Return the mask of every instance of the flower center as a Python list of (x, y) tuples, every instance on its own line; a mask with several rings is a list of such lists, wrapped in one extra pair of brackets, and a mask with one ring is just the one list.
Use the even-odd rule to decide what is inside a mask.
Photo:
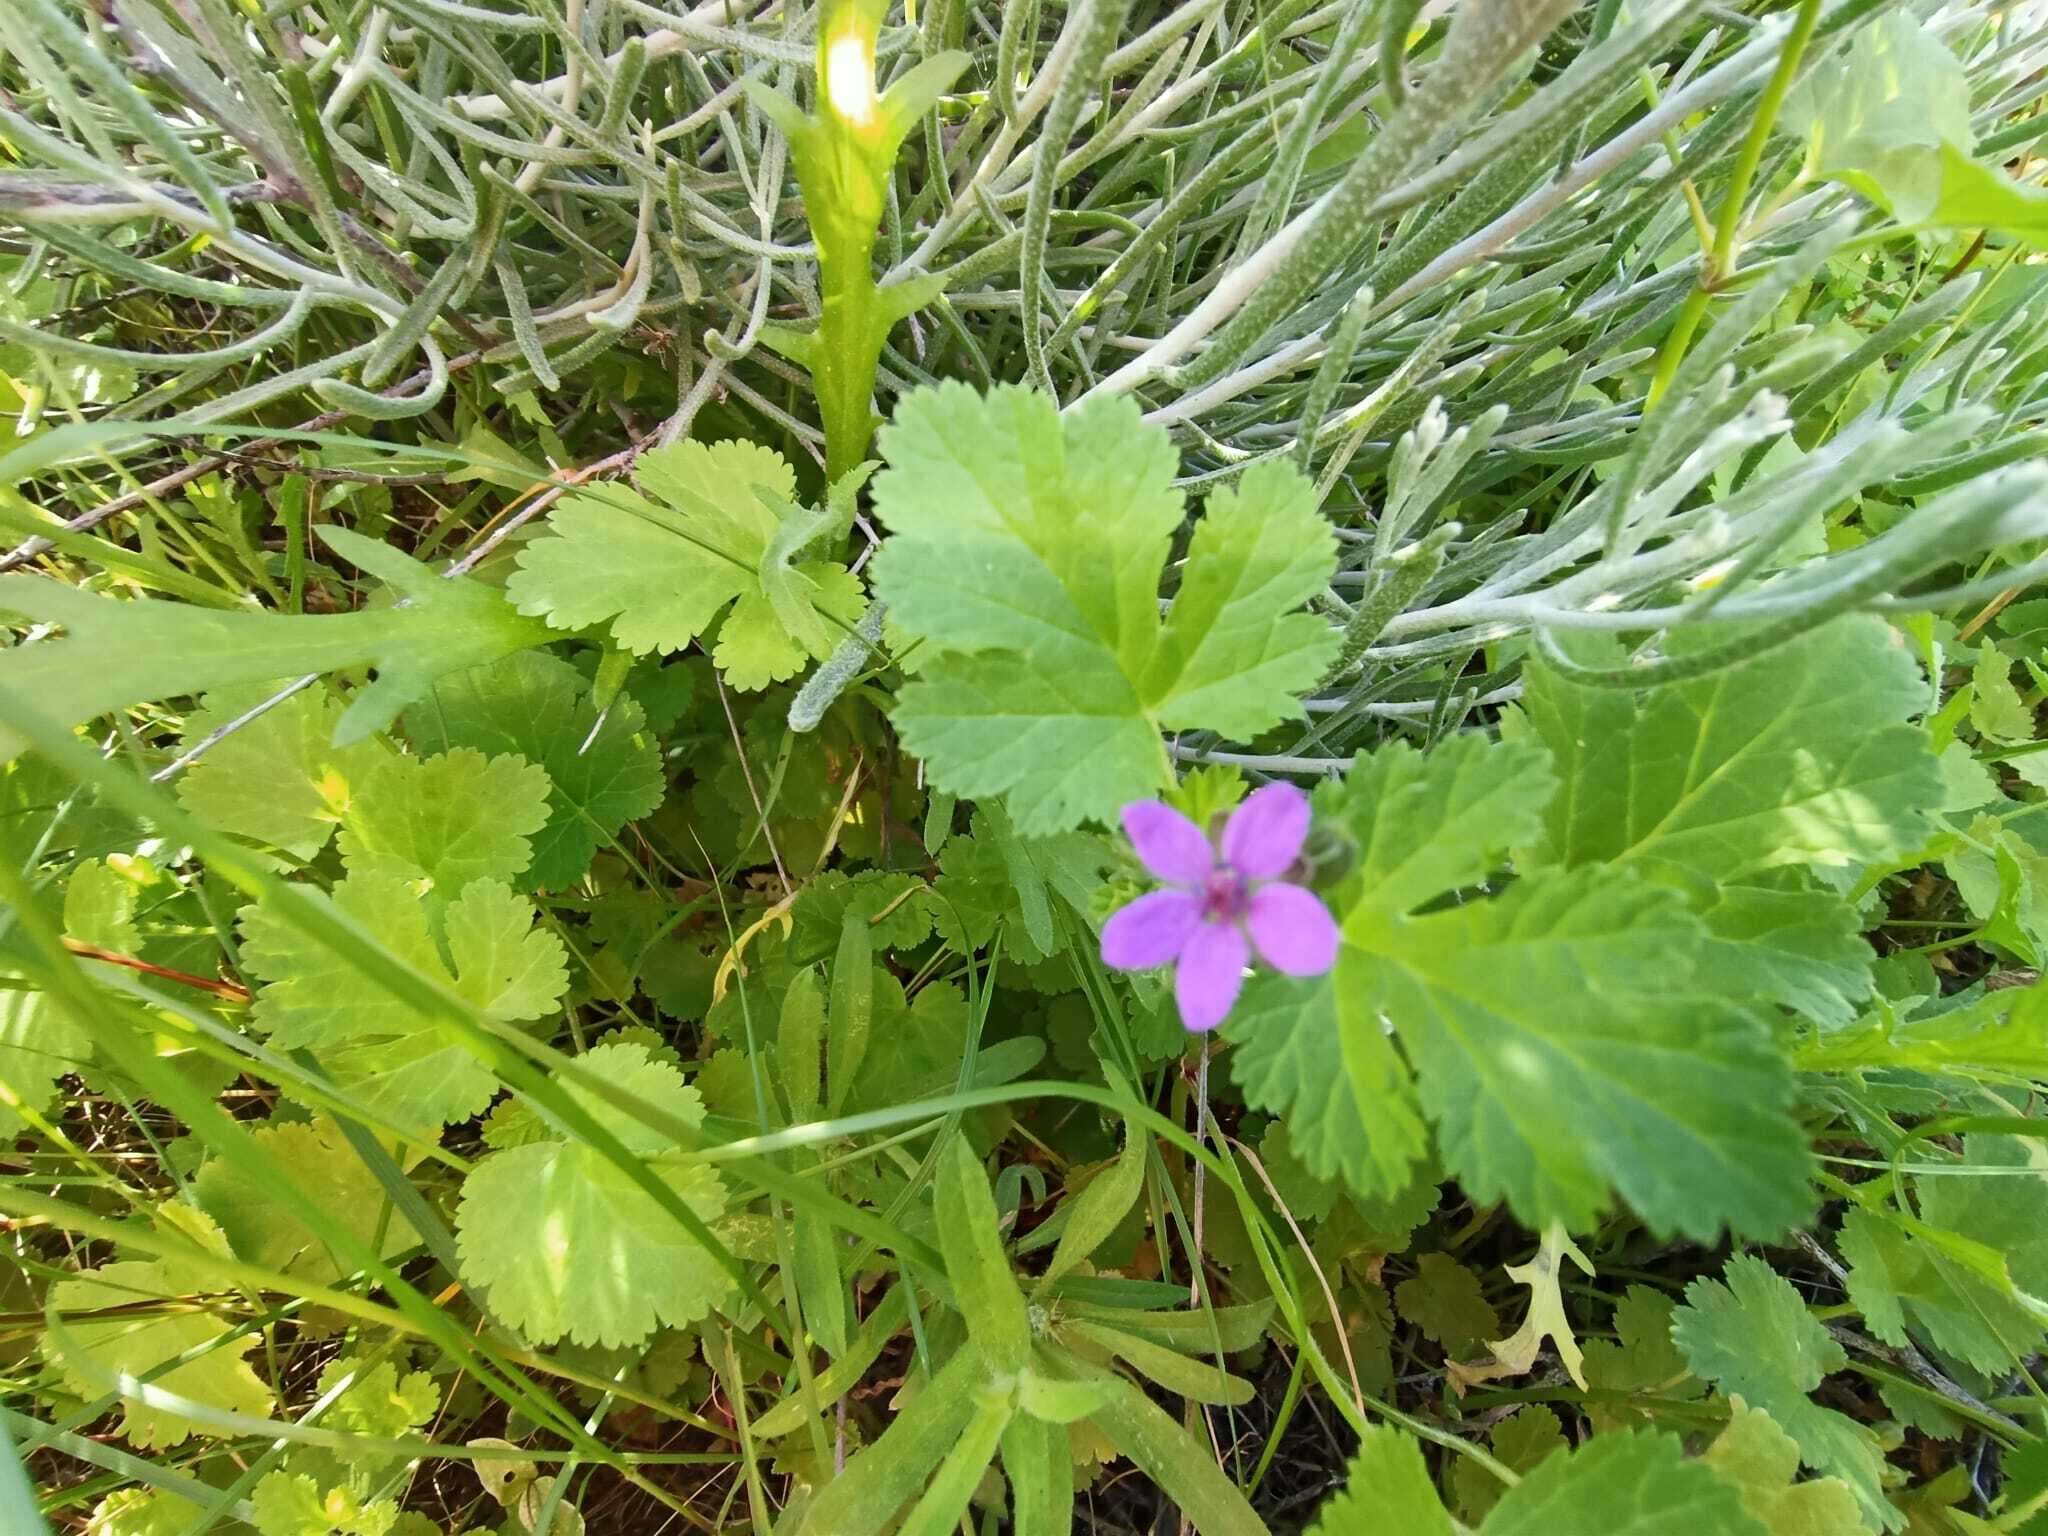
[(1229, 867), (1219, 867), (1211, 872), (1204, 884), (1202, 895), (1202, 921), (1216, 923), (1235, 922), (1243, 919), (1248, 903), (1248, 892), (1244, 877)]

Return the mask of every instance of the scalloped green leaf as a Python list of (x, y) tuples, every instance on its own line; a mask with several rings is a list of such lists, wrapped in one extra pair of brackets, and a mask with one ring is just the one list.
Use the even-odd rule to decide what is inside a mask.
[(550, 783), (542, 767), (510, 754), (491, 757), (466, 747), (428, 757), (388, 756), (371, 768), (354, 795), (339, 846), (350, 876), (399, 879), (438, 899), (452, 898), (474, 879), (493, 878), (508, 880), (525, 870), (532, 857), (531, 836), (547, 824)]
[[(186, 1306), (185, 1298), (204, 1286), (173, 1265), (151, 1261), (119, 1260), (80, 1272), (51, 1286), (48, 1303), (63, 1325), (43, 1336), (43, 1351), (73, 1390), (92, 1398), (111, 1388), (110, 1376), (144, 1378), (155, 1388), (204, 1407), (262, 1417), (270, 1412), (274, 1395), (245, 1359), (260, 1341), (254, 1332), (230, 1339), (231, 1325), (203, 1307)], [(226, 1433), (165, 1407), (123, 1395), (120, 1434), (140, 1450), (167, 1450), (194, 1436), (215, 1437)], [(175, 1225), (215, 1252), (227, 1251), (218, 1229), (188, 1205), (176, 1208)], [(194, 1351), (193, 1358), (169, 1365)]]
[(396, 1501), (386, 1498), (368, 1498), (348, 1486), (326, 1486), (307, 1473), (281, 1469), (267, 1473), (252, 1490), (250, 1504), (258, 1536), (390, 1536), (400, 1517)]
[[(450, 1029), (429, 1019), (270, 911), (253, 905), (242, 910), (244, 965), (264, 983), (255, 999), (253, 1018), (279, 1048), (311, 1047), (334, 1079), (372, 1109), (406, 1126), (436, 1126), (481, 1112), (496, 1092), (497, 1080)], [(534, 1021), (552, 1012), (567, 986), (566, 951), (555, 935), (535, 928), (534, 906), (498, 880), (475, 880), (438, 910), (422, 904), (406, 882), (390, 874), (350, 876), (327, 899), (392, 955), (467, 999), (488, 1017), (506, 1023)], [(455, 969), (442, 959), (443, 942)]]
[(98, 1502), (91, 1511), (85, 1529), (85, 1536), (183, 1536), (201, 1512), (198, 1505), (167, 1491), (137, 1487), (118, 1490)]
[[(359, 785), (389, 749), (368, 740), (338, 747), (333, 743), (345, 709), (332, 694), (316, 688), (303, 690), (236, 729), (206, 750), (175, 782), (183, 806), (212, 827), (308, 859), (324, 848), (339, 826)], [(187, 750), (274, 695), (281, 681), (210, 691), (184, 722), (182, 741)]]
[(1419, 1328), (1425, 1337), (1440, 1344), (1452, 1355), (1463, 1355), (1499, 1331), (1499, 1319), (1473, 1271), (1443, 1252), (1421, 1254), (1415, 1274), (1401, 1281), (1394, 1289), (1395, 1304), (1403, 1320)]
[(1852, 1488), (1864, 1520), (1886, 1531), (1902, 1530), (1906, 1520), (1883, 1496), (1883, 1455), (1872, 1432), (1846, 1415), (1815, 1403), (1810, 1395), (1829, 1375), (1847, 1365), (1844, 1349), (1812, 1314), (1794, 1286), (1753, 1255), (1739, 1255), (1727, 1262), (1721, 1282), (1702, 1277), (1686, 1288), (1686, 1304), (1674, 1315), (1672, 1337), (1696, 1374), (1767, 1414), (1798, 1444), (1801, 1462), (1817, 1471), (1839, 1476)]
[(1853, 1491), (1839, 1478), (1798, 1479), (1800, 1452), (1795, 1442), (1765, 1413), (1736, 1396), (1730, 1399), (1731, 1420), (1701, 1458), (1716, 1474), (1739, 1489), (1744, 1507), (1773, 1536), (1863, 1536), (1866, 1531)]
[(506, 592), (523, 613), (539, 616), (558, 630), (607, 625), (618, 646), (636, 653), (680, 651), (722, 617), (713, 658), (732, 686), (750, 692), (796, 675), (810, 660), (827, 657), (866, 607), (860, 583), (842, 564), (822, 559), (792, 561), (789, 549), (775, 547), (785, 519), (797, 514), (795, 473), (780, 455), (758, 444), (732, 440), (708, 444), (685, 440), (641, 455), (633, 470), (639, 490), (595, 484), (564, 499), (551, 514), (549, 535), (524, 546)]
[(1557, 1536), (1564, 1532), (1598, 1533), (1607, 1536), (1768, 1536), (1763, 1526), (1747, 1512), (1736, 1489), (1702, 1462), (1684, 1460), (1682, 1443), (1674, 1435), (1637, 1431), (1622, 1431), (1598, 1437), (1570, 1453), (1548, 1455), (1513, 1488), (1505, 1493), (1480, 1527), (1479, 1536)]
[[(1650, 1422), (1663, 1399), (1695, 1399), (1706, 1392), (1705, 1384), (1693, 1377), (1671, 1339), (1671, 1321), (1676, 1305), (1670, 1297), (1644, 1284), (1631, 1285), (1615, 1305), (1613, 1320), (1615, 1340), (1591, 1339), (1583, 1347), (1582, 1369), (1588, 1383), (1598, 1394), (1589, 1405), (1589, 1415), (1598, 1431), (1619, 1426), (1639, 1426)], [(1640, 1393), (1650, 1399), (1637, 1408), (1619, 1395)]]
[(464, 747), (495, 756), (509, 754), (541, 766), (549, 780), (546, 823), (533, 834), (528, 882), (550, 891), (568, 887), (588, 871), (594, 854), (630, 822), (650, 813), (661, 803), (666, 786), (659, 746), (646, 729), (642, 707), (624, 692), (600, 711), (588, 682), (573, 666), (541, 652), (524, 652), (485, 667), (445, 676), (405, 715), (404, 727), (419, 750), (438, 753)]
[[(340, 1389), (323, 1418), (324, 1425), (380, 1439), (402, 1439), (431, 1420), (442, 1402), (441, 1389), (427, 1371), (403, 1371), (391, 1358), (372, 1362), (361, 1356), (350, 1355), (333, 1358), (322, 1370), (318, 1384), (321, 1395)], [(361, 1459), (375, 1459), (383, 1453), (371, 1452)], [(343, 1459), (359, 1459), (345, 1450)]]
[[(618, 1166), (588, 1146), (551, 1138), (492, 1153), (466, 1177), (457, 1216), (457, 1242), (465, 1279), (484, 1290), (493, 1313), (538, 1345), (566, 1337), (575, 1343), (612, 1347), (638, 1344), (660, 1326), (683, 1327), (704, 1317), (730, 1291), (731, 1279), (712, 1257)], [(567, 1089), (707, 1223), (723, 1213), (722, 1182), (709, 1166), (683, 1159), (665, 1135), (616, 1110), (572, 1080)], [(579, 1060), (623, 1090), (693, 1127), (702, 1121), (704, 1104), (674, 1066), (653, 1058), (638, 1044), (597, 1045)]]
[[(1685, 1460), (1682, 1443), (1673, 1435), (1623, 1431), (1600, 1437), (1567, 1454), (1548, 1454), (1500, 1497), (1477, 1527), (1477, 1536), (1668, 1536), (1771, 1536), (1745, 1508), (1736, 1487), (1701, 1462)], [(1348, 1536), (1367, 1531), (1399, 1532), (1403, 1536), (1451, 1536), (1454, 1527), (1437, 1494), (1416, 1441), (1387, 1425), (1369, 1428), (1348, 1469), (1346, 1488), (1323, 1505), (1307, 1536)]]

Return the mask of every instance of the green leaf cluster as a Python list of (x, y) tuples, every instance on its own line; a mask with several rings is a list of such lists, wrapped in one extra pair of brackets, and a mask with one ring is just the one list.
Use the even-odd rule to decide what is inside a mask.
[[(1768, 1237), (1799, 1224), (1813, 1208), (1780, 1007), (1839, 1024), (1869, 991), (1871, 958), (1850, 905), (1828, 886), (1922, 843), (1941, 789), (1919, 714), (1926, 698), (1911, 659), (1876, 620), (1840, 620), (1748, 665), (1640, 691), (1581, 683), (1567, 666), (1531, 665), (1521, 719), (1504, 742), (1455, 736), (1425, 756), (1397, 743), (1363, 758), (1319, 799), (1319, 812), (1347, 831), (1355, 852), (1341, 895), (1345, 943), (1333, 983), (1266, 983), (1231, 1026), (1234, 1072), (1251, 1102), (1284, 1115), (1309, 1167), (1369, 1195), (1397, 1191), (1434, 1138), (1445, 1165), (1475, 1196), (1505, 1199), (1525, 1223), (1587, 1229), (1616, 1195), (1654, 1228), (1707, 1238), (1721, 1228)], [(1575, 666), (1601, 653), (1579, 645)]]

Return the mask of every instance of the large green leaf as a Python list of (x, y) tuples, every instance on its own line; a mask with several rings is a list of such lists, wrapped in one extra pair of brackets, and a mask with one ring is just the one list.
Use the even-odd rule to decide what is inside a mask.
[(889, 467), (875, 480), (875, 506), (892, 534), (876, 560), (875, 588), (902, 633), (919, 641), (918, 677), (903, 688), (893, 715), (909, 749), (925, 760), (934, 783), (961, 796), (1004, 795), (1018, 831), (1035, 836), (1101, 820), (1172, 782), (1159, 732), (1203, 727), (1242, 739), (1301, 711), (1293, 696), (1319, 679), (1337, 643), (1327, 623), (1298, 610), (1328, 582), (1336, 544), (1305, 479), (1277, 460), (1260, 465), (1208, 501), (1168, 614), (1159, 614), (1160, 581), (1183, 510), (1168, 433), (1142, 425), (1135, 404), (1121, 397), (1094, 400), (1062, 414), (1048, 398), (1010, 385), (983, 395), (956, 383), (906, 396), (880, 440)]
[(1225, 1059), (1248, 1104), (1284, 1116), (1292, 1149), (1310, 1172), (1324, 1179), (1340, 1179), (1361, 1197), (1391, 1197), (1407, 1187), (1412, 1167), (1428, 1152), (1428, 1131), (1406, 1064), (1383, 1032), (1364, 1031), (1351, 1040), (1340, 1030), (1338, 1002), (1329, 977), (1301, 981), (1273, 975), (1254, 976), (1222, 1031), (1234, 1047)]
[(93, 1037), (62, 1007), (51, 1003), (23, 977), (0, 968), (0, 1087), (5, 1087), (8, 1096), (0, 1101), (0, 1134), (14, 1136), (28, 1126), (22, 1110), (41, 1115), (51, 1108), (60, 1078), (78, 1070), (93, 1057)]
[(2007, 1079), (2013, 1074), (2037, 1075), (2048, 1058), (2048, 987), (2038, 985), (1988, 991), (1972, 1002), (1909, 1020), (1898, 1019), (1890, 1007), (1881, 1007), (1856, 1030), (1845, 1030), (1813, 1043), (1801, 1052), (1802, 1065), (1833, 1068), (1898, 1067), (1936, 1074)]
[(1699, 979), (1721, 995), (1780, 1003), (1827, 1029), (1851, 1024), (1871, 990), (1875, 952), (1861, 933), (1862, 922), (1854, 905), (1820, 888), (1801, 870), (1781, 870), (1716, 886), (1701, 894), (1696, 906), (1710, 935), (1701, 950)]
[[(1526, 711), (1569, 789), (1552, 802), (1543, 851), (1564, 864), (1633, 863), (1655, 872), (1725, 884), (1779, 866), (1850, 868), (1921, 846), (1942, 793), (1939, 769), (1924, 729), (1910, 722), (1927, 704), (1928, 692), (1913, 656), (1880, 619), (1847, 616), (1751, 662), (1640, 693), (1579, 685), (1555, 668), (1535, 663), (1527, 673)], [(1577, 660), (1615, 662), (1619, 647), (1579, 636), (1572, 643)]]
[[(1681, 1441), (1668, 1434), (1621, 1431), (1599, 1437), (1570, 1453), (1546, 1455), (1494, 1504), (1477, 1529), (1477, 1536), (1706, 1536), (1771, 1536), (1744, 1507), (1736, 1486), (1701, 1462), (1685, 1460)], [(1449, 1536), (1454, 1528), (1431, 1482), (1418, 1445), (1407, 1434), (1378, 1425), (1367, 1432), (1348, 1469), (1346, 1488), (1323, 1505), (1308, 1536), (1342, 1536), (1381, 1531), (1408, 1536)]]
[(2036, 249), (2048, 248), (2048, 188), (2016, 180), (2001, 169), (1970, 156), (1955, 144), (1942, 144), (1939, 154), (1941, 192), (1927, 224), (1948, 229), (1995, 229)]
[(1557, 791), (1557, 778), (1545, 750), (1533, 743), (1492, 741), (1479, 734), (1464, 734), (1440, 743), (1426, 756), (1400, 741), (1356, 758), (1343, 779), (1318, 791), (1317, 814), (1337, 824), (1357, 848), (1357, 863), (1346, 885), (1349, 920), (1392, 922), (1452, 890), (1476, 884), (1503, 864), (1508, 850), (1533, 842), (1541, 835), (1543, 812)]
[(419, 1240), (406, 1216), (391, 1208), (385, 1191), (331, 1120), (281, 1122), (255, 1129), (250, 1140), (272, 1164), (269, 1179), (258, 1181), (240, 1161), (217, 1157), (202, 1165), (193, 1183), (193, 1198), (218, 1224), (237, 1258), (324, 1285), (345, 1277), (355, 1266), (337, 1261), (317, 1235), (301, 1220), (282, 1187), (289, 1184), (367, 1248), (374, 1247), (387, 1259), (415, 1245)]
[[(2026, 1306), (1948, 1253), (1934, 1240), (1867, 1209), (1855, 1208), (1845, 1218), (1839, 1246), (1850, 1266), (1849, 1291), (1873, 1335), (1897, 1347), (1908, 1343), (1908, 1331), (1988, 1377), (2002, 1374), (2038, 1350), (2045, 1328)], [(1922, 1222), (2000, 1253), (2013, 1286), (2037, 1296), (2048, 1292), (2048, 1156), (2037, 1143), (2017, 1136), (1978, 1134), (1963, 1137), (1963, 1158), (1955, 1168), (1938, 1163), (1913, 1181)]]
[[(1359, 933), (1389, 933), (1406, 914), (1453, 889), (1476, 884), (1504, 862), (1509, 848), (1539, 835), (1542, 809), (1556, 787), (1545, 753), (1535, 745), (1498, 743), (1473, 733), (1446, 740), (1427, 756), (1400, 742), (1357, 758), (1344, 778), (1317, 791), (1317, 818), (1342, 832), (1355, 847), (1355, 862), (1337, 901)], [(1407, 1187), (1411, 1169), (1427, 1152), (1428, 1132), (1406, 1062), (1383, 1027), (1341, 1028), (1337, 994), (1327, 978), (1305, 982), (1265, 975), (1253, 980), (1224, 1030), (1236, 1048), (1227, 1059), (1249, 1102), (1286, 1118), (1292, 1147), (1312, 1173), (1342, 1180), (1361, 1196), (1388, 1197)]]
[(2035, 1296), (2048, 1295), (2048, 1142), (2039, 1137), (1978, 1133), (1962, 1139), (1963, 1163), (1975, 1171), (1969, 1175), (1935, 1174), (1915, 1180), (1924, 1221), (2001, 1250), (2015, 1285)]
[(2000, 167), (1972, 156), (1971, 93), (1965, 67), (1930, 27), (1907, 10), (1891, 10), (1864, 28), (1841, 54), (1820, 64), (1786, 99), (1779, 126), (1806, 138), (1811, 169), (1860, 192), (1906, 225), (1959, 230), (1996, 230), (2037, 248), (2048, 245), (2048, 189), (2017, 180)]
[(1653, 1227), (1708, 1239), (1723, 1226), (1758, 1236), (1782, 1233), (1810, 1213), (1805, 1138), (1789, 1112), (1794, 1090), (1790, 1070), (1760, 1018), (1691, 984), (1705, 931), (1674, 893), (1617, 869), (1528, 874), (1498, 898), (1391, 922), (1368, 906), (1347, 919), (1335, 983), (1345, 1041), (1377, 1042), (1391, 1024), (1413, 1065), (1421, 1099), (1435, 1121), (1443, 1161), (1476, 1199), (1504, 1198), (1528, 1226), (1589, 1227), (1616, 1191)]
[(1404, 1536), (1452, 1536), (1454, 1528), (1435, 1487), (1417, 1442), (1410, 1436), (1385, 1424), (1368, 1427), (1346, 1469), (1345, 1487), (1322, 1504), (1306, 1536), (1351, 1536), (1368, 1531), (1400, 1532)]
[[(109, 860), (88, 859), (72, 866), (63, 894), (63, 928), (66, 938), (118, 954), (139, 954), (145, 942), (136, 920), (146, 886), (161, 877), (149, 861), (118, 855)], [(154, 894), (160, 899), (164, 893), (160, 890)]]
[(1947, 142), (1967, 154), (1972, 142), (1969, 83), (1962, 62), (1908, 11), (1892, 10), (1863, 28), (1840, 54), (1822, 62), (1786, 96), (1778, 122), (1781, 129), (1807, 139), (1812, 169), (1842, 180), (1887, 207), (1904, 223), (1918, 223), (1932, 215), (1941, 197), (1940, 147)]
[(1356, 862), (1342, 889), (1345, 941), (1333, 983), (1259, 982), (1230, 1026), (1234, 1072), (1250, 1103), (1285, 1116), (1292, 1144), (1310, 1170), (1372, 1196), (1396, 1192), (1428, 1144), (1423, 1111), (1434, 1121), (1445, 1165), (1482, 1198), (1505, 1198), (1528, 1225), (1586, 1227), (1618, 1191), (1652, 1226), (1708, 1237), (1721, 1228), (1774, 1235), (1807, 1213), (1805, 1140), (1790, 1116), (1792, 1075), (1761, 1019), (1726, 997), (1710, 963), (1722, 952), (1676, 893), (1618, 869), (1528, 870), (1502, 896), (1429, 910), (1438, 897), (1477, 887), (1506, 862), (1510, 847), (1539, 839), (1556, 784), (1540, 747), (1467, 736), (1443, 743), (1427, 758), (1402, 745), (1359, 759), (1344, 783), (1320, 792), (1318, 811), (1355, 844)]

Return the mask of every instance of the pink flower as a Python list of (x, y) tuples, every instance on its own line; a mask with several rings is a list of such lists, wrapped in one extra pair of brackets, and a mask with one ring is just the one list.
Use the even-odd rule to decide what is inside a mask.
[(1124, 827), (1142, 863), (1169, 887), (1138, 898), (1115, 913), (1102, 930), (1101, 953), (1106, 966), (1132, 971), (1175, 963), (1175, 996), (1183, 1023), (1191, 1031), (1213, 1030), (1226, 1016), (1237, 998), (1252, 950), (1275, 969), (1291, 976), (1321, 975), (1335, 964), (1339, 929), (1320, 899), (1307, 888), (1278, 879), (1295, 863), (1310, 825), (1309, 799), (1294, 785), (1277, 781), (1253, 792), (1227, 819), (1219, 851), (1193, 821), (1160, 801), (1132, 803), (1122, 813)]

